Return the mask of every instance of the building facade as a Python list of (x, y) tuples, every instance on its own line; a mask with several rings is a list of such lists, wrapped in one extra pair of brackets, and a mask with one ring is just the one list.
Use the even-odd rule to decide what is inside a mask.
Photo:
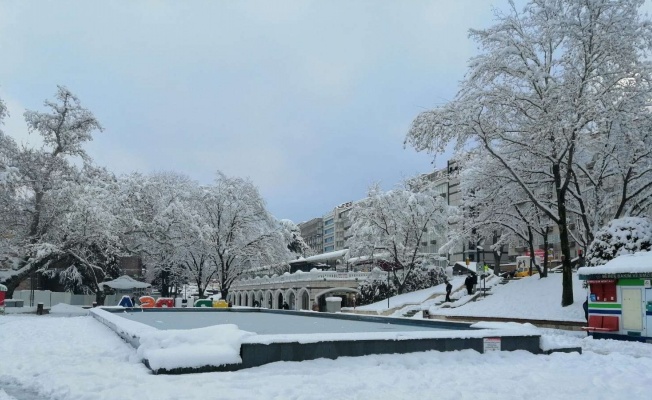
[(334, 213), (335, 229), (335, 246), (334, 250), (341, 250), (349, 248), (346, 242), (352, 235), (350, 233), (351, 222), (349, 218), (349, 214), (353, 206), (353, 202), (348, 202), (337, 206), (333, 212)]
[(302, 223), (298, 224), (299, 230), (300, 228), (301, 235), (306, 243), (312, 250), (316, 254), (320, 254), (324, 252), (323, 239), (323, 219), (319, 217)]
[[(306, 241), (317, 254), (326, 253), (348, 248), (347, 241), (352, 235), (350, 231), (351, 225), (349, 214), (355, 202), (348, 202), (339, 205), (319, 218), (315, 218), (305, 223), (299, 224), (302, 235)], [(449, 206), (462, 206), (462, 195), (460, 181), (460, 164), (454, 160), (449, 160), (446, 167), (423, 175), (422, 178), (434, 185), (437, 193), (446, 199)], [(494, 257), (490, 247), (495, 238), (481, 238), (476, 241), (464, 241), (447, 248), (442, 255), (448, 258), (450, 264), (467, 261), (494, 264)], [(443, 245), (448, 242), (447, 233), (460, 227), (453, 225), (448, 225), (437, 232), (428, 232), (420, 244), (419, 251), (424, 254), (439, 255)], [(535, 250), (547, 252), (553, 263), (561, 261), (559, 234), (557, 227), (551, 223), (547, 246), (539, 235), (535, 235)], [(526, 243), (522, 240), (516, 239), (510, 246), (504, 246), (500, 263), (506, 263), (514, 261), (516, 256), (529, 254), (529, 250)], [(583, 252), (578, 243), (571, 239), (571, 256), (576, 257)], [(576, 233), (576, 223), (570, 223), (568, 229)], [(321, 221), (321, 239), (318, 232), (318, 225), (317, 221)], [(465, 224), (463, 219), (458, 223)]]
[(335, 214), (334, 210), (322, 216), (323, 222), (323, 252), (326, 253), (331, 252), (335, 250)]

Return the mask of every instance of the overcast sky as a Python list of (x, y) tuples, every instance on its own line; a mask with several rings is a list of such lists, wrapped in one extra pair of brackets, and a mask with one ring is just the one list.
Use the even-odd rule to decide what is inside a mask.
[(25, 109), (43, 110), (42, 102), (54, 96), (57, 84), (67, 86), (105, 127), (86, 148), (96, 163), (118, 174), (174, 170), (203, 183), (210, 183), (218, 169), (231, 176), (249, 177), (261, 192), (274, 216), (300, 222), (325, 214), (340, 203), (363, 198), (369, 185), (377, 181), (389, 190), (403, 178), (444, 166), (448, 156), (439, 156), (434, 164), (431, 156), (402, 146), (409, 124), (418, 113), (451, 100), (466, 69), (468, 58), (475, 54), (476, 45), (468, 39), (468, 29), (491, 26), (494, 8), (506, 9), (508, 0), (352, 1), (75, 1), (15, 1), (0, 2), (0, 95), (12, 113), (2, 129), (20, 142), (34, 143), (21, 117)]

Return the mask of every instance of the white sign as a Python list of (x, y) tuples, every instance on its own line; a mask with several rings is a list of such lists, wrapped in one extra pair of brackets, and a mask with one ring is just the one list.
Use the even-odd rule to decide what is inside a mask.
[(483, 353), (485, 353), (489, 351), (501, 351), (501, 338), (484, 338), (483, 341)]
[(644, 287), (647, 288), (652, 288), (652, 280), (647, 279), (649, 280), (644, 280)]

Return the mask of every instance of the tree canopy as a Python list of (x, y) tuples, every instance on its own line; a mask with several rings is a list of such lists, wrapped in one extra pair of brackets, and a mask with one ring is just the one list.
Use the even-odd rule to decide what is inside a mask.
[(412, 191), (408, 189), (409, 182), (404, 182), (400, 188), (383, 192), (378, 184), (372, 185), (366, 198), (354, 204), (349, 216), (352, 222), (350, 230), (352, 235), (347, 242), (350, 247), (350, 256), (376, 256), (387, 260), (392, 266), (391, 271), (399, 293), (403, 292), (406, 284), (422, 259), (419, 249), (420, 244), (429, 232), (443, 235), (447, 226), (448, 208), (446, 201), (430, 187), (426, 187), (419, 191)]
[(530, 0), (521, 12), (511, 1), (509, 13), (498, 14), (496, 24), (490, 28), (470, 31), (470, 35), (480, 46), (481, 54), (470, 60), (468, 72), (455, 98), (443, 106), (417, 115), (405, 141), (420, 151), (443, 152), (449, 143), (454, 143), (461, 160), (479, 156), (493, 158), (492, 168), (514, 184), (532, 204), (558, 227), (563, 259), (563, 287), (561, 303), (564, 307), (573, 303), (569, 224), (578, 216), (586, 244), (606, 213), (615, 216), (644, 212), (648, 209), (652, 185), (650, 163), (652, 117), (649, 111), (651, 66), (647, 60), (652, 44), (651, 24), (638, 13), (643, 0)]

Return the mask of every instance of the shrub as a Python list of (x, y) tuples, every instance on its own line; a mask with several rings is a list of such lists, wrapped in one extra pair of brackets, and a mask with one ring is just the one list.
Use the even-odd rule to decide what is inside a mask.
[(652, 222), (649, 218), (633, 217), (626, 217), (613, 220), (596, 232), (595, 238), (587, 250), (587, 265), (592, 266), (602, 265), (616, 257), (625, 254), (629, 254), (641, 251), (650, 251), (652, 244)]

